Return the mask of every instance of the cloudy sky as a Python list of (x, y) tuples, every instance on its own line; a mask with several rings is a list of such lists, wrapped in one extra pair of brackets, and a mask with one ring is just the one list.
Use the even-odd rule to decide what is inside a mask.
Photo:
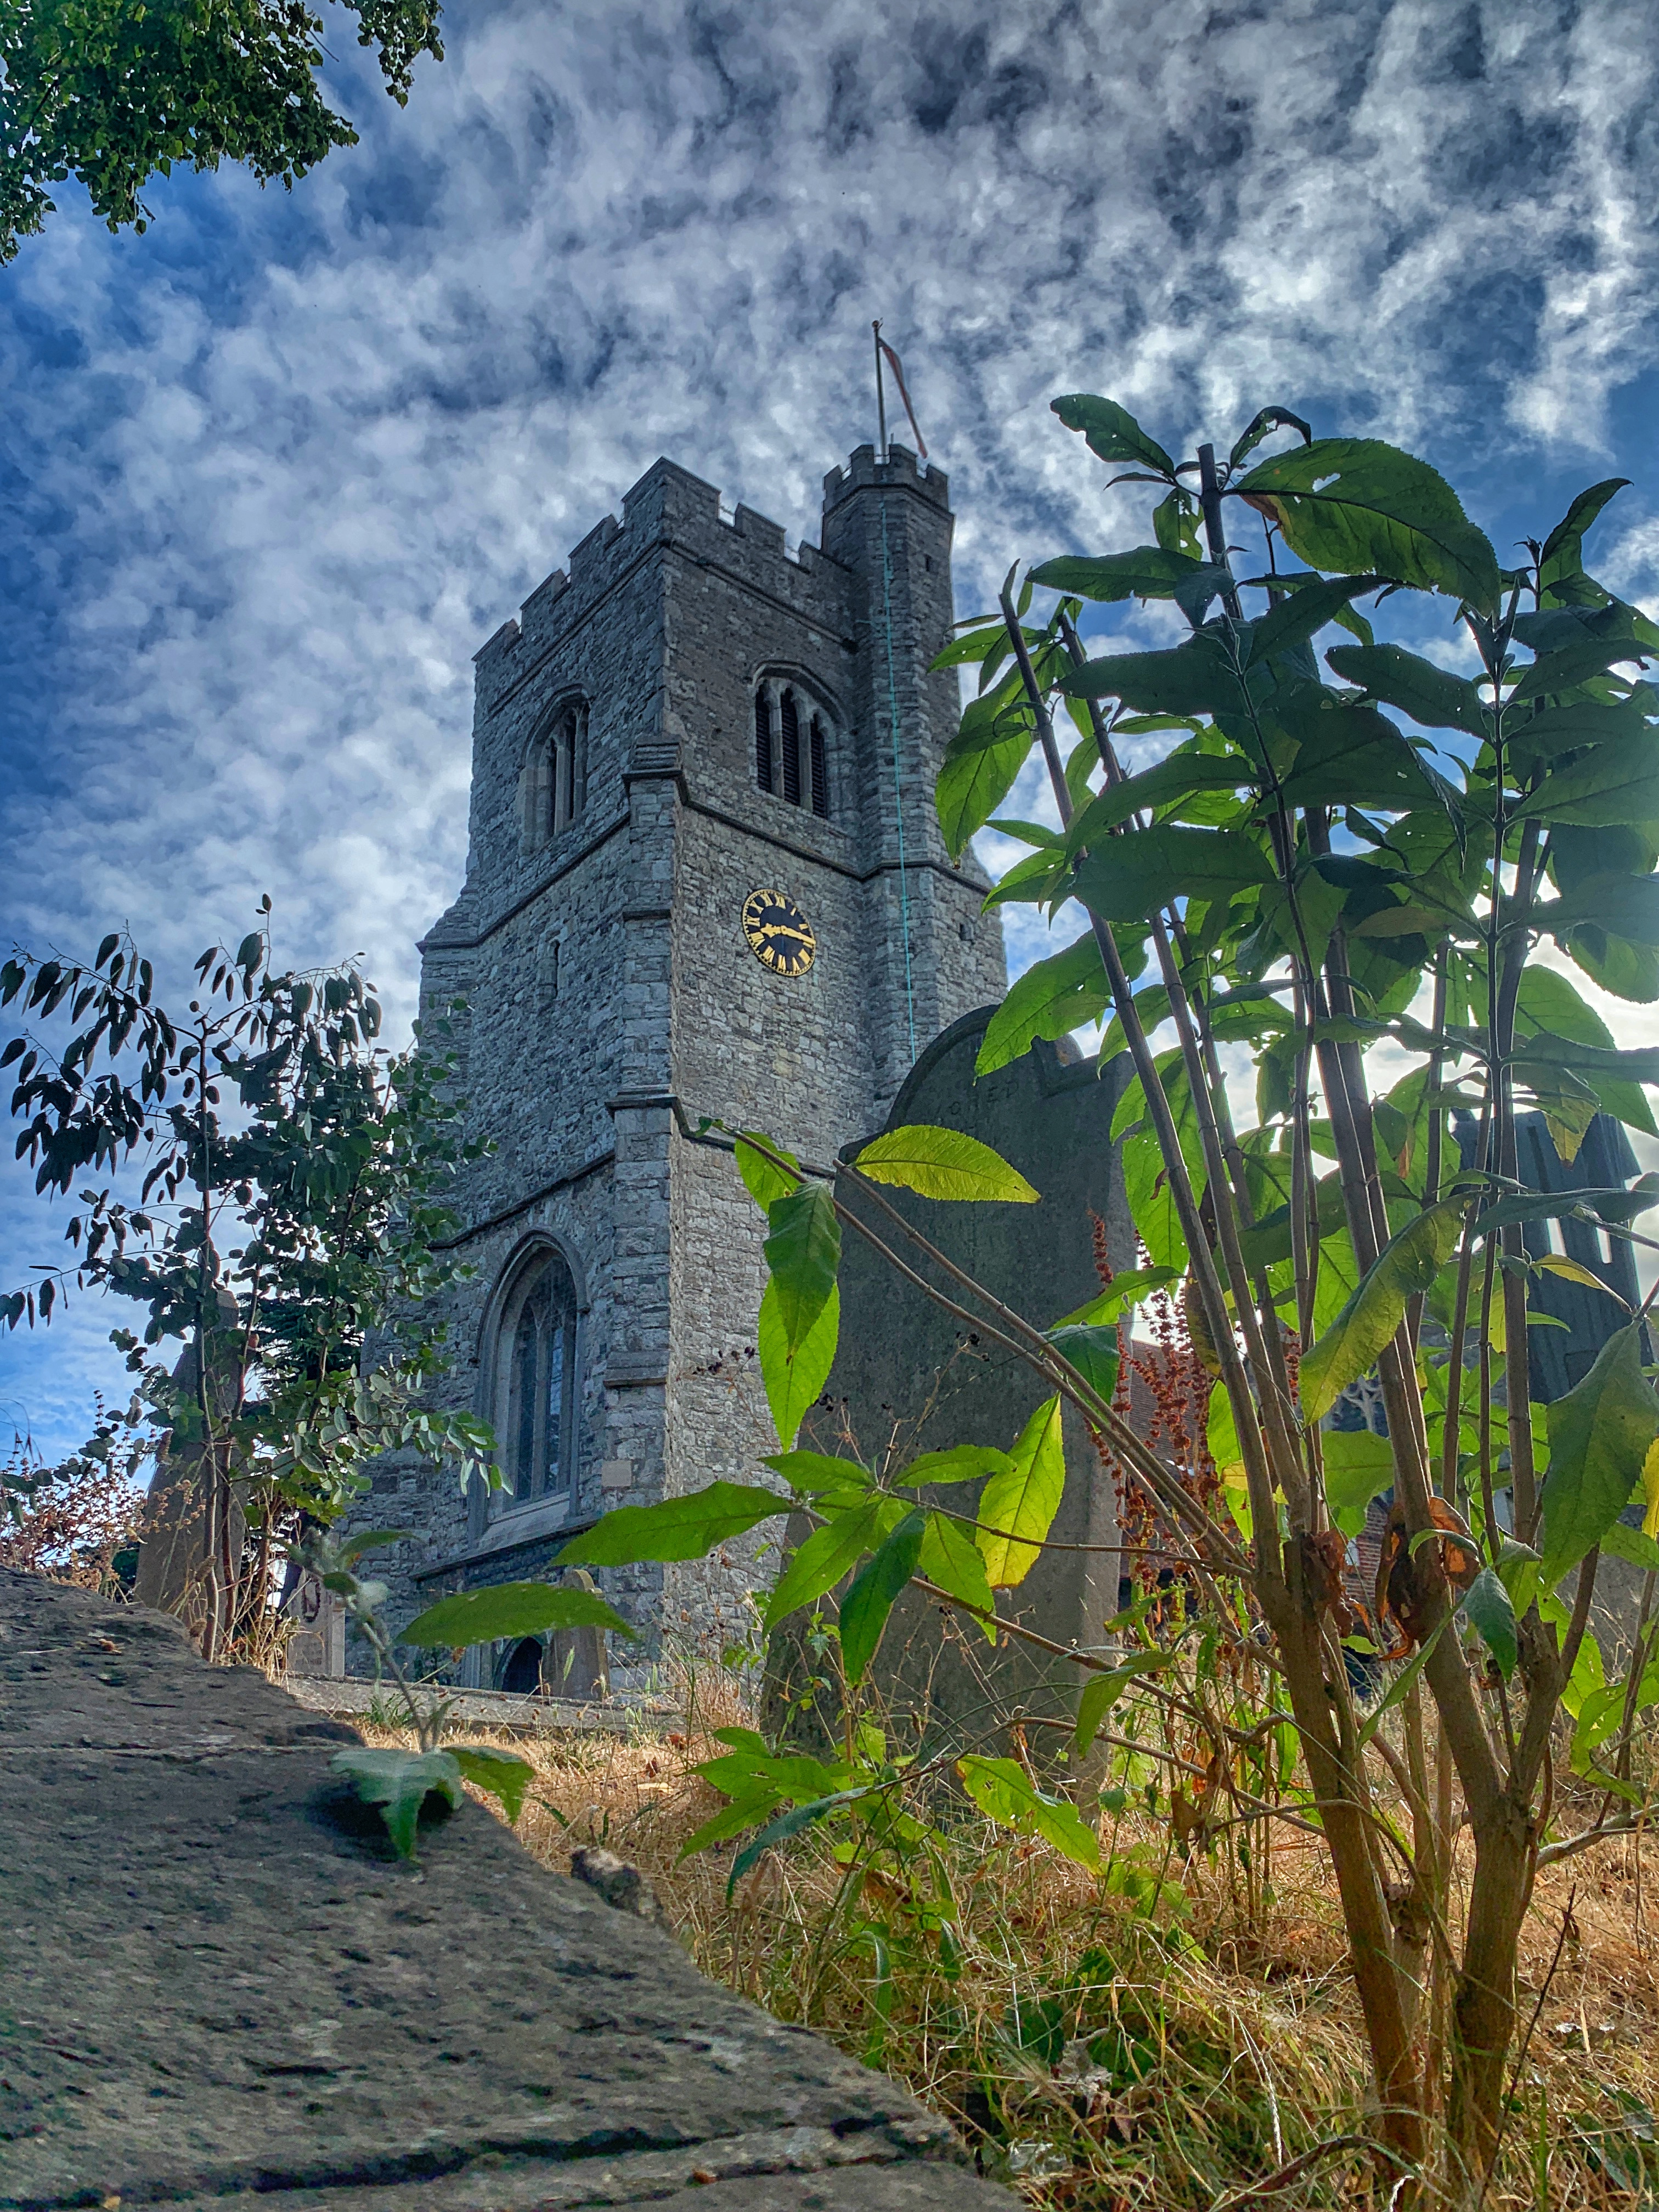
[[(676, 4), (676, 0), (454, 0), (444, 64), (422, 62), (408, 109), (388, 102), (330, 5), (331, 85), (362, 137), (287, 195), (230, 173), (157, 184), (149, 234), (111, 239), (67, 186), (60, 214), (0, 276), (1, 937), (76, 950), (126, 920), (173, 971), (273, 893), (283, 951), (299, 960), (363, 951), (399, 1022), (412, 1002), (415, 939), (459, 886), (465, 854), (471, 653), (660, 452), (810, 538), (823, 470), (872, 433), (868, 321), (885, 316), (958, 513), (958, 603), (970, 611), (1012, 558), (1133, 540), (1046, 402), (1079, 387), (1123, 399), (1167, 445), (1230, 436), (1261, 403), (1410, 445), (1447, 471), (1499, 545), (1547, 529), (1577, 488), (1613, 472), (1633, 477), (1592, 549), (1606, 580), (1659, 605), (1659, 437), (1656, 437), (1659, 18), (1645, 1), (1139, 0)], [(0, 1419), (58, 1448), (80, 1440), (92, 1381), (120, 1377), (100, 1340), (114, 1316), (86, 1304), (41, 1337), (0, 1345)], [(60, 1250), (61, 1224), (17, 1180), (0, 1187), (5, 1283)]]

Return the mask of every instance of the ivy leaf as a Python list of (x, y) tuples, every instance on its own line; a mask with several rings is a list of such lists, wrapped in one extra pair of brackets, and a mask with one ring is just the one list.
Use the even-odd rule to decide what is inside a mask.
[(1060, 396), (1051, 402), (1051, 410), (1067, 428), (1083, 433), (1091, 449), (1102, 460), (1112, 465), (1140, 465), (1169, 479), (1174, 478), (1175, 465), (1170, 455), (1142, 429), (1134, 418), (1121, 405), (1107, 398), (1083, 394)]
[(414, 1861), (419, 1813), (428, 1796), (436, 1792), (454, 1809), (464, 1802), (460, 1769), (454, 1756), (442, 1750), (417, 1753), (393, 1748), (364, 1747), (343, 1750), (330, 1761), (333, 1770), (350, 1778), (359, 1799), (380, 1810), (396, 1853), (404, 1860)]
[(621, 1507), (608, 1512), (592, 1527), (567, 1543), (557, 1555), (557, 1564), (608, 1566), (650, 1561), (666, 1562), (702, 1558), (720, 1543), (744, 1534), (763, 1521), (789, 1510), (789, 1500), (764, 1487), (718, 1480), (702, 1489), (652, 1505)]
[(861, 1149), (852, 1164), (873, 1182), (909, 1188), (929, 1200), (956, 1201), (1036, 1203), (1041, 1195), (1024, 1177), (992, 1148), (963, 1132), (927, 1125), (908, 1125), (878, 1136)]
[(833, 1367), (839, 1334), (839, 1290), (834, 1287), (817, 1319), (796, 1346), (789, 1346), (785, 1323), (779, 1311), (775, 1284), (769, 1281), (762, 1300), (757, 1325), (757, 1347), (767, 1396), (781, 1446), (787, 1451), (793, 1444), (805, 1414), (821, 1395)]
[(1659, 1435), (1659, 1400), (1642, 1373), (1641, 1325), (1633, 1322), (1610, 1336), (1583, 1379), (1548, 1408), (1550, 1457), (1542, 1492), (1544, 1522), (1542, 1585), (1550, 1590), (1602, 1540), (1621, 1513), (1641, 1480), (1650, 1446)]
[(1065, 1483), (1060, 1400), (1057, 1393), (1035, 1409), (1010, 1455), (1011, 1467), (988, 1479), (979, 1500), (975, 1540), (985, 1563), (988, 1581), (994, 1587), (1012, 1587), (1019, 1583), (1036, 1563), (1061, 1501)]
[(499, 1799), (509, 1826), (516, 1826), (528, 1785), (534, 1778), (536, 1770), (525, 1759), (511, 1753), (476, 1747), (457, 1747), (449, 1753), (464, 1778)]
[(836, 1283), (842, 1236), (830, 1192), (823, 1184), (813, 1182), (771, 1203), (768, 1216), (772, 1231), (763, 1246), (789, 1351), (794, 1351), (820, 1318)]
[(1302, 1364), (1300, 1381), (1304, 1417), (1311, 1421), (1323, 1417), (1350, 1383), (1369, 1370), (1398, 1328), (1411, 1296), (1428, 1290), (1458, 1243), (1466, 1202), (1461, 1199), (1444, 1201), (1417, 1217), (1391, 1240)]
[(635, 1632), (610, 1604), (594, 1592), (526, 1580), (456, 1594), (439, 1601), (398, 1632), (398, 1641), (417, 1647), (457, 1649), (488, 1642), (586, 1626), (600, 1627), (632, 1637)]
[(1471, 1584), (1464, 1601), (1464, 1608), (1493, 1657), (1505, 1682), (1514, 1675), (1519, 1655), (1515, 1612), (1508, 1590), (1491, 1566), (1484, 1567)]
[(1494, 606), (1500, 587), (1496, 557), (1485, 535), (1468, 521), (1451, 486), (1430, 465), (1379, 440), (1326, 438), (1261, 463), (1233, 489), (1249, 504), (1276, 524), (1291, 550), (1310, 567), (1348, 574), (1370, 573), (1417, 587), (1443, 592), (1486, 612)]
[(1036, 963), (1016, 979), (988, 1024), (975, 1060), (975, 1077), (988, 1074), (1021, 1058), (1038, 1037), (1052, 1041), (1097, 1018), (1104, 1010), (1109, 994), (1099, 947), (1091, 931), (1063, 951)]
[(839, 1607), (839, 1629), (844, 1671), (848, 1687), (856, 1687), (878, 1649), (890, 1609), (916, 1571), (925, 1532), (924, 1516), (912, 1511), (885, 1539), (847, 1590)]
[(968, 1794), (993, 1820), (1024, 1833), (1039, 1836), (1070, 1859), (1095, 1873), (1100, 1871), (1101, 1856), (1098, 1836), (1085, 1824), (1075, 1806), (1066, 1799), (1050, 1798), (1039, 1791), (1016, 1759), (969, 1754), (957, 1761), (958, 1772)]

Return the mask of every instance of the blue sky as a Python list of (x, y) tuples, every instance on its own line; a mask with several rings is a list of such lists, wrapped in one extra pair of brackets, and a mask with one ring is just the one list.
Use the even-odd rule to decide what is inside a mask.
[[(674, 0), (462, 1), (400, 112), (361, 66), (349, 19), (325, 4), (334, 94), (362, 136), (287, 195), (228, 172), (157, 183), (149, 234), (111, 239), (65, 186), (59, 216), (0, 276), (1, 937), (80, 949), (127, 921), (175, 975), (216, 933), (241, 933), (265, 889), (295, 960), (364, 951), (398, 1024), (412, 1006), (416, 938), (453, 896), (464, 867), (471, 653), (661, 452), (810, 538), (823, 470), (871, 434), (867, 326), (884, 315), (958, 514), (958, 606), (979, 608), (1012, 559), (1135, 542), (1140, 518), (1047, 413), (1054, 392), (1098, 389), (1132, 405), (1167, 446), (1227, 437), (1270, 400), (1335, 430), (1393, 437), (1440, 465), (1499, 546), (1547, 528), (1584, 483), (1632, 477), (1591, 549), (1606, 580), (1659, 607), (1658, 18), (1650, 4), (1322, 1), (1069, 5), (676, 4)], [(103, 1336), (117, 1316), (87, 1301), (51, 1329), (0, 1342), (0, 1417), (56, 1448), (80, 1441), (94, 1381), (121, 1381)], [(10, 1170), (0, 1183), (5, 1281), (60, 1250), (61, 1223)]]

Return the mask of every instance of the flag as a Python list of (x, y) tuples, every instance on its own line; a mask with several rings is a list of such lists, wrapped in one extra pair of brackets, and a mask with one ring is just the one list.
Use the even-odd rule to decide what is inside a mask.
[(896, 351), (878, 336), (877, 343), (893, 374), (915, 439), (920, 458), (925, 461), (927, 458), (927, 449), (921, 433), (905, 383), (902, 363)]

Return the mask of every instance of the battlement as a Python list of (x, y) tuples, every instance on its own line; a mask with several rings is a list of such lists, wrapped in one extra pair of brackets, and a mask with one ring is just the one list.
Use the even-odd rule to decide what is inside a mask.
[(919, 465), (916, 456), (902, 444), (890, 441), (886, 462), (878, 462), (873, 445), (864, 445), (854, 450), (847, 466), (831, 469), (823, 478), (823, 507), (825, 514), (859, 489), (900, 485), (913, 489), (942, 508), (949, 509), (948, 475), (936, 466)]
[[(623, 495), (621, 521), (608, 514), (569, 552), (567, 568), (553, 571), (525, 600), (516, 620), (508, 618), (473, 657), (480, 669), (498, 664), (524, 641), (542, 639), (608, 590), (628, 566), (653, 544), (673, 543), (696, 557), (718, 562), (787, 600), (817, 599), (829, 577), (841, 574), (839, 564), (813, 543), (803, 542), (793, 557), (787, 551), (783, 526), (742, 504), (727, 519), (717, 489), (664, 457)], [(823, 481), (825, 513), (855, 489), (872, 485), (906, 484), (940, 507), (948, 507), (948, 478), (938, 469), (921, 469), (909, 450), (894, 443), (884, 463), (878, 463), (872, 446), (858, 447), (846, 467), (832, 470)]]

